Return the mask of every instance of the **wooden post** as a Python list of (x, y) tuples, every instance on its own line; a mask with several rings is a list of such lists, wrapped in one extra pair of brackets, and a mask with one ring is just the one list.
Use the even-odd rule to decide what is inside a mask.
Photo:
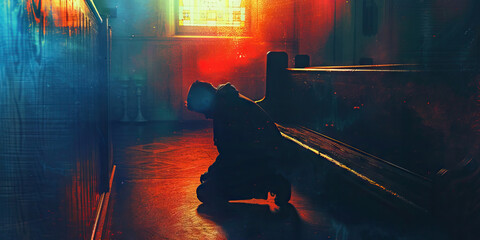
[(281, 81), (288, 66), (288, 57), (287, 53), (283, 52), (268, 52), (267, 55), (266, 78), (266, 91), (265, 98), (269, 101), (273, 99), (277, 99), (279, 93), (281, 88)]

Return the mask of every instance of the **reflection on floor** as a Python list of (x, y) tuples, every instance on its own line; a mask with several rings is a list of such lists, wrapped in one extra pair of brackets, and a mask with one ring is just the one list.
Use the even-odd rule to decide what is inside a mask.
[(312, 191), (305, 191), (305, 184), (300, 181), (307, 171), (311, 171), (308, 166), (287, 166), (292, 171), (288, 174), (293, 184), (293, 192), (291, 204), (279, 209), (271, 199), (261, 200), (238, 201), (213, 208), (203, 205), (197, 200), (195, 191), (199, 183), (199, 177), (215, 159), (217, 152), (213, 145), (212, 132), (209, 124), (179, 126), (178, 124), (150, 124), (141, 126), (118, 125), (113, 128), (114, 154), (117, 167), (108, 213), (108, 219), (103, 236), (106, 239), (444, 239), (440, 233), (424, 222), (411, 220), (381, 207), (367, 208), (360, 207), (353, 210), (342, 204), (330, 201)]

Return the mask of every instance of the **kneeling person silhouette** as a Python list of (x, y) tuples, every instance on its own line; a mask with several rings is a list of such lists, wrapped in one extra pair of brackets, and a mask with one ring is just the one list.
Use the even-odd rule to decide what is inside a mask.
[(278, 206), (289, 202), (291, 195), (291, 186), (287, 179), (277, 173), (271, 166), (274, 161), (280, 159), (279, 148), (282, 138), (280, 133), (276, 126), (265, 111), (253, 101), (242, 95), (229, 83), (221, 85), (217, 88), (206, 82), (195, 81), (189, 89), (187, 100), (187, 109), (204, 114), (206, 118), (213, 118), (214, 142), (219, 153), (216, 160), (200, 178), (201, 183), (197, 190), (197, 198), (205, 204), (225, 202), (231, 200), (241, 200), (254, 198), (261, 199), (267, 199), (269, 193), (275, 196), (275, 202)]

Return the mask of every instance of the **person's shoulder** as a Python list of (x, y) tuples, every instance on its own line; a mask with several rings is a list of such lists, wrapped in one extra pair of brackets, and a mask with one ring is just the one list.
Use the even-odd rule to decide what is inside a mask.
[(217, 96), (229, 98), (230, 97), (238, 97), (239, 93), (238, 91), (232, 84), (228, 82), (229, 83), (219, 85), (217, 88)]

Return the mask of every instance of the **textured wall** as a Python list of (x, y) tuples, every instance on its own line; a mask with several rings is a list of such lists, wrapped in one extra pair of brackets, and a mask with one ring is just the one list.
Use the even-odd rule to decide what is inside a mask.
[(98, 203), (100, 187), (100, 147), (104, 134), (100, 126), (100, 98), (105, 92), (99, 93), (102, 81), (100, 71), (98, 53), (99, 43), (97, 39), (99, 24), (83, 0), (1, 0), (0, 5), (0, 212), (0, 239), (86, 239), (91, 234), (94, 215)]
[(404, 0), (400, 1), (392, 0), (317, 0), (298, 0), (297, 4), (296, 27), (297, 25), (299, 53), (311, 55), (312, 65), (345, 65), (360, 64), (364, 58), (370, 59), (375, 64), (402, 63), (419, 63), (424, 64), (439, 63), (478, 62), (479, 46), (479, 18), (477, 12), (480, 2), (473, 0), (450, 1), (446, 0)]
[(113, 30), (113, 41), (111, 99), (111, 115), (113, 120), (119, 120), (123, 114), (122, 84), (128, 81), (128, 115), (132, 120), (136, 115), (135, 83), (140, 82), (146, 85), (142, 105), (145, 117), (149, 120), (184, 120), (201, 119), (200, 115), (191, 113), (183, 107), (189, 85), (198, 79), (218, 84), (230, 81), (246, 96), (256, 99), (263, 98), (265, 87), (265, 61), (267, 52), (273, 50), (287, 51), (293, 56), (296, 51), (294, 12), (295, 1), (289, 0), (276, 1), (252, 0), (251, 34), (239, 37), (219, 38), (206, 38), (202, 37), (188, 38), (175, 36), (175, 31), (171, 17), (173, 0), (149, 0), (141, 1), (121, 0), (98, 0), (98, 5), (101, 12), (105, 8), (116, 8), (117, 16), (109, 20)]
[(129, 79), (128, 113), (132, 119), (136, 113), (134, 83), (139, 80), (146, 85), (143, 102), (144, 114), (149, 120), (179, 120), (198, 119), (202, 117), (186, 111), (183, 105), (189, 85), (197, 79), (210, 81), (215, 84), (230, 81), (244, 94), (257, 100), (264, 95), (265, 53), (270, 50), (280, 50), (289, 52), (291, 67), (293, 55), (297, 53), (310, 55), (312, 65), (333, 65), (405, 63), (417, 63), (427, 65), (441, 63), (455, 65), (450, 67), (465, 67), (478, 66), (480, 49), (479, 38), (480, 34), (478, 9), (480, 2), (473, 0), (450, 1), (444, 0), (406, 0), (402, 1), (388, 0), (312, 0), (252, 1), (252, 31), (248, 38), (235, 37), (227, 38), (182, 38), (174, 35), (170, 9), (175, 0), (145, 1), (139, 4), (123, 0), (99, 0), (102, 6), (117, 9), (117, 16), (111, 19), (114, 30), (114, 68), (112, 90), (112, 119), (119, 119), (122, 113), (122, 105), (119, 82)]
[(150, 120), (179, 120), (200, 119), (201, 116), (190, 113), (183, 106), (188, 86), (197, 79), (210, 81), (216, 84), (230, 80), (245, 95), (254, 99), (262, 98), (265, 90), (265, 55), (268, 51), (277, 50), (289, 52), (291, 66), (295, 54), (309, 54), (313, 65), (348, 65), (364, 63), (422, 63), (472, 61), (478, 54), (478, 17), (474, 10), (479, 3), (473, 0), (463, 0), (455, 2), (443, 0), (407, 0), (403, 1), (387, 0), (286, 0), (278, 1), (252, 0), (251, 34), (246, 38), (180, 38), (175, 36), (172, 13), (174, 0), (147, 0), (139, 2), (127, 0), (97, 0), (101, 10), (105, 8), (116, 9), (117, 15), (110, 20), (114, 30), (111, 116), (115, 121), (123, 115), (122, 84), (128, 82), (128, 115), (133, 119), (136, 115), (135, 83), (139, 81), (146, 86), (142, 104), (145, 117)]

